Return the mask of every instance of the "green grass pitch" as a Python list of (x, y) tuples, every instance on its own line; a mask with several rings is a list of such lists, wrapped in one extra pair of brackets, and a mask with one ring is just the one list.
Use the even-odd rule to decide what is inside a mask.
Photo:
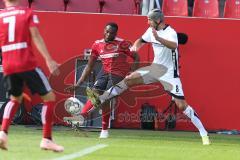
[(4, 151), (0, 150), (0, 160), (59, 160), (64, 157), (81, 151), (87, 148), (101, 144), (107, 145), (107, 147), (92, 152), (84, 156), (75, 158), (75, 159), (92, 160), (240, 160), (240, 136), (236, 135), (225, 135), (209, 134), (213, 145), (207, 146), (203, 146), (200, 138), (197, 132), (187, 132), (165, 131), (130, 130), (118, 129), (110, 129), (110, 138), (106, 139), (98, 139), (99, 133), (95, 131), (87, 132), (76, 132), (66, 127), (54, 127), (54, 140), (65, 147), (65, 151), (62, 153), (54, 153), (50, 151), (44, 151), (39, 149), (39, 144), (41, 137), (41, 127), (11, 126), (9, 133), (9, 151)]

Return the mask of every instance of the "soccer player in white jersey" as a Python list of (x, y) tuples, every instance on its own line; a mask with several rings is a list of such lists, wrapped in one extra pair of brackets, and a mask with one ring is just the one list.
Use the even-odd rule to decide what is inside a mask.
[(138, 51), (144, 44), (148, 43), (152, 43), (154, 54), (154, 59), (152, 64), (148, 66), (139, 69), (132, 73), (119, 83), (111, 88), (103, 94), (99, 96), (95, 92), (90, 89), (87, 90), (88, 97), (96, 107), (103, 103), (107, 100), (119, 95), (130, 87), (134, 85), (143, 84), (148, 84), (156, 82), (160, 82), (164, 87), (164, 88), (173, 98), (178, 108), (182, 110), (185, 115), (191, 119), (191, 121), (199, 131), (202, 138), (203, 145), (209, 145), (210, 143), (208, 133), (205, 129), (199, 118), (192, 107), (188, 105), (184, 97), (181, 81), (179, 77), (178, 56), (178, 50), (177, 52), (178, 43), (177, 34), (175, 30), (164, 22), (164, 16), (160, 9), (154, 9), (148, 13), (148, 21), (149, 27), (139, 40), (137, 39), (131, 49), (134, 51)]

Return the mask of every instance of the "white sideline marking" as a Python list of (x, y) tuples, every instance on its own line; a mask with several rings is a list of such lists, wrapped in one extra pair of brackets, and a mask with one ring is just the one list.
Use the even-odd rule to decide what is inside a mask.
[(98, 145), (97, 145), (90, 147), (84, 149), (78, 152), (72, 154), (66, 155), (65, 156), (53, 159), (54, 160), (71, 160), (75, 158), (82, 157), (86, 155), (96, 151), (103, 148), (107, 147), (109, 145), (104, 144), (100, 144)]

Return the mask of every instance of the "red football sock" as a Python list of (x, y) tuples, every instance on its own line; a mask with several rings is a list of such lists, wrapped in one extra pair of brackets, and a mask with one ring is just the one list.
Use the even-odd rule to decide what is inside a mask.
[(10, 100), (7, 104), (4, 110), (3, 120), (2, 123), (1, 130), (5, 132), (6, 133), (8, 133), (8, 130), (12, 120), (20, 105), (18, 101), (14, 100)]
[(42, 115), (43, 131), (43, 138), (51, 139), (52, 137), (52, 130), (53, 116), (54, 112), (55, 102), (51, 101), (49, 102), (44, 102), (44, 105), (42, 109)]
[(109, 125), (110, 113), (110, 106), (104, 106), (102, 109), (102, 130), (107, 130)]
[(87, 117), (90, 110), (93, 109), (94, 106), (92, 104), (90, 100), (88, 100), (84, 106), (82, 110), (81, 115), (86, 118)]

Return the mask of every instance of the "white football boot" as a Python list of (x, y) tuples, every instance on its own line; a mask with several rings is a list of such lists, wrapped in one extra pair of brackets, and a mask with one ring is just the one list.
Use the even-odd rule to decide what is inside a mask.
[(101, 130), (101, 132), (99, 138), (104, 139), (104, 138), (108, 138), (109, 137), (109, 133), (108, 130)]

